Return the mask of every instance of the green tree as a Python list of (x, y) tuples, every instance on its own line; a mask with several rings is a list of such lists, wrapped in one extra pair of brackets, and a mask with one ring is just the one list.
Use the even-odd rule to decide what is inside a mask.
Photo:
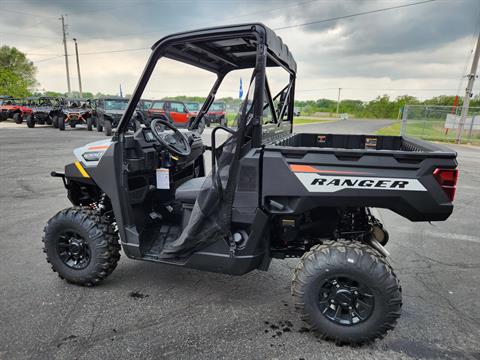
[(15, 97), (25, 97), (29, 95), (28, 87), (24, 79), (17, 74), (8, 69), (4, 69), (0, 68), (0, 95), (9, 95)]
[(37, 84), (36, 78), (35, 78), (37, 70), (33, 63), (27, 58), (25, 54), (21, 52), (14, 47), (2, 46), (0, 49), (0, 93), (13, 96), (27, 96)]

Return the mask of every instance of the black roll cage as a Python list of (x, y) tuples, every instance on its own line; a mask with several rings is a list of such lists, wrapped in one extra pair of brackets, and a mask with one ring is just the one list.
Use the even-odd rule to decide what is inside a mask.
[[(254, 146), (260, 146), (262, 139), (261, 120), (264, 109), (264, 93), (268, 98), (268, 103), (271, 107), (275, 123), (279, 124), (279, 119), (282, 119), (288, 104), (288, 119), (292, 122), (293, 115), (294, 87), (296, 75), (296, 63), (288, 48), (274, 32), (263, 24), (244, 24), (204, 29), (170, 35), (160, 40), (152, 46), (152, 52), (130, 100), (126, 110), (119, 123), (114, 139), (121, 141), (149, 80), (159, 59), (165, 57), (185, 63), (215, 73), (217, 77), (191, 128), (195, 128), (208, 111), (215, 98), (216, 93), (226, 75), (233, 70), (253, 68), (256, 79), (253, 100), (253, 127), (252, 140)], [(206, 46), (199, 45), (202, 41), (219, 42), (238, 38), (248, 39), (251, 46), (255, 45), (255, 56), (238, 57), (236, 62), (231, 59), (228, 52), (222, 54), (214, 52)], [(266, 76), (266, 66), (280, 66), (290, 74), (289, 84), (285, 87), (272, 99)], [(275, 111), (273, 102), (287, 90), (287, 96), (283, 95), (284, 102), (279, 112)], [(189, 49), (200, 54), (195, 57), (188, 53)]]

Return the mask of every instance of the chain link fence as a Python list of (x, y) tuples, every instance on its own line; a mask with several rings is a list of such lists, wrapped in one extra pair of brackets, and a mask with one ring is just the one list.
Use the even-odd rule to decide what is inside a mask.
[[(457, 132), (460, 125), (461, 113), (462, 108), (458, 106), (454, 108), (450, 106), (420, 105), (406, 105), (403, 110), (400, 134), (410, 136), (432, 141), (439, 141), (454, 142), (457, 138)], [(480, 107), (470, 107), (465, 121), (461, 135), (461, 142), (480, 145)]]

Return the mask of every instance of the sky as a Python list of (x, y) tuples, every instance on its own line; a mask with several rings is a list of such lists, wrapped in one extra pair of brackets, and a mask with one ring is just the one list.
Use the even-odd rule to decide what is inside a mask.
[[(78, 86), (73, 37), (78, 40), (83, 91), (117, 94), (121, 83), (124, 94), (132, 93), (150, 54), (150, 46), (162, 37), (172, 33), (200, 28), (239, 23), (261, 22), (275, 30), (291, 50), (297, 62), (296, 98), (301, 100), (325, 98), (336, 99), (340, 87), (342, 99), (358, 99), (366, 101), (383, 94), (393, 97), (408, 94), (423, 99), (439, 95), (463, 95), (466, 82), (464, 76), (469, 70), (476, 39), (480, 30), (480, 0), (437, 0), (415, 5), (382, 11), (382, 9), (417, 3), (423, 0), (266, 0), (262, 1), (244, 0), (161, 1), (141, 0), (45, 0), (37, 1), (15, 0), (0, 0), (0, 14), (4, 14), (0, 23), (0, 45), (14, 46), (27, 54), (37, 67), (38, 90), (67, 91), (60, 16), (64, 14), (68, 27), (67, 40), (72, 90), (78, 90)], [(205, 96), (213, 82), (213, 75), (167, 60), (161, 60), (144, 97), (151, 98), (179, 95), (192, 95)], [(237, 97), (239, 78), (248, 79), (248, 72), (231, 74), (218, 93), (219, 97), (226, 96)], [(271, 83), (281, 84), (280, 76), (272, 70)], [(372, 11), (376, 12), (339, 19), (336, 18)], [(477, 82), (474, 93), (478, 93), (480, 87)]]

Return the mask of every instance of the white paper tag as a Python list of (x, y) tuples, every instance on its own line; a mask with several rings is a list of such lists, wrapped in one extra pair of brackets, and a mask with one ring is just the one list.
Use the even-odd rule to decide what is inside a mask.
[(157, 189), (170, 189), (169, 173), (169, 169), (167, 168), (158, 168), (160, 169), (156, 169), (156, 177)]

